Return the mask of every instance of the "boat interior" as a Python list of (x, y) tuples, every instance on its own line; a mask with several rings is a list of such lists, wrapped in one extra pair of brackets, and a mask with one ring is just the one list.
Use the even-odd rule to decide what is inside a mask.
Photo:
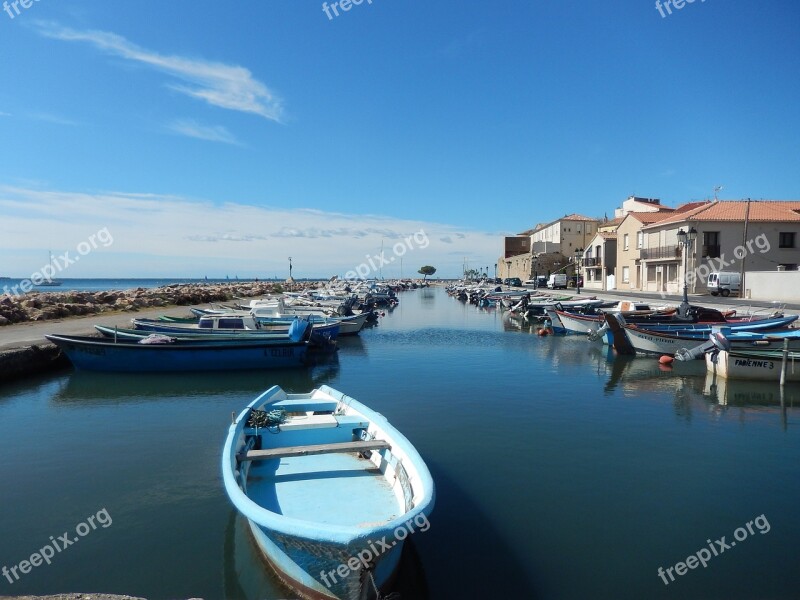
[[(366, 417), (330, 397), (314, 399), (307, 395), (288, 395), (283, 399), (271, 402), (257, 411), (251, 410), (251, 417), (244, 431), (244, 442), (238, 454), (243, 490), (258, 505), (277, 514), (327, 525), (366, 528), (378, 526), (399, 517), (412, 507), (410, 482), (400, 459), (392, 454), (391, 443)], [(254, 412), (262, 417), (261, 423), (253, 423)], [(273, 416), (272, 421), (263, 422), (264, 413)]]

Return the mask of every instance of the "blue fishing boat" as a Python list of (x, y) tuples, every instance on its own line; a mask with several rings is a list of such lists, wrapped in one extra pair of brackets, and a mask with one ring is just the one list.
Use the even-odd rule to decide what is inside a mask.
[(134, 341), (81, 336), (51, 335), (45, 336), (48, 340), (57, 345), (77, 369), (116, 372), (169, 372), (238, 370), (297, 367), (306, 365), (309, 342), (305, 339), (309, 330), (307, 324), (300, 320), (287, 339), (261, 339), (224, 341), (182, 340), (161, 336), (157, 343), (143, 343), (144, 340)]
[(288, 394), (276, 385), (249, 404), (233, 421), (224, 446), (222, 468), (225, 490), (237, 510), (246, 518), (261, 553), (283, 581), (301, 596), (318, 600), (359, 600), (379, 597), (390, 583), (397, 567), (406, 536), (429, 529), (428, 517), (434, 506), (434, 486), (428, 468), (411, 443), (382, 416), (357, 401), (325, 385), (306, 394)]

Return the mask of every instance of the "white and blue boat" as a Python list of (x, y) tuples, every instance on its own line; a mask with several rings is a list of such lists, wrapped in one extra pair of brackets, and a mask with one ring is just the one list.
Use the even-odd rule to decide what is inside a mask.
[(353, 399), (325, 385), (306, 394), (288, 394), (276, 385), (249, 404), (233, 421), (224, 446), (222, 468), (225, 490), (237, 510), (245, 517), (261, 553), (285, 584), (305, 598), (332, 600), (359, 600), (378, 597), (390, 584), (398, 565), (404, 541), (411, 533), (427, 531), (435, 495), (433, 481), (425, 463), (410, 442), (381, 415)]
[[(201, 317), (197, 323), (185, 323), (167, 322), (156, 319), (131, 319), (135, 330), (170, 335), (191, 334), (208, 335), (238, 336), (244, 339), (253, 336), (262, 337), (266, 334), (287, 334), (295, 321), (311, 322), (306, 318), (294, 317), (279, 323), (263, 323), (255, 319), (250, 315), (215, 314)], [(312, 341), (322, 343), (337, 339), (340, 329), (340, 323), (336, 320), (331, 320), (310, 325), (312, 330), (311, 337)]]

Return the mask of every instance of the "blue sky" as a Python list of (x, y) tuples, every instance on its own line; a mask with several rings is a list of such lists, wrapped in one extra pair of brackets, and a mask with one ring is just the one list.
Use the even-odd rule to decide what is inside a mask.
[[(669, 205), (712, 196), (714, 185), (724, 185), (723, 198), (800, 199), (800, 4), (792, 1), (697, 0), (663, 18), (652, 1), (572, 0), (485, 2), (366, 0), (330, 20), (314, 0), (123, 2), (38, 0), (12, 18), (0, 11), (0, 274), (25, 277), (46, 262), (47, 250), (68, 251), (104, 226), (113, 234), (114, 244), (93, 252), (63, 276), (285, 276), (287, 256), (294, 256), (296, 276), (340, 275), (409, 234), (425, 229), (431, 244), (407, 251), (404, 270), (433, 263), (443, 276), (459, 275), (465, 258), (472, 267), (493, 265), (501, 251), (501, 237), (572, 212), (603, 216), (630, 194), (660, 198)], [(396, 262), (383, 275), (400, 275)]]

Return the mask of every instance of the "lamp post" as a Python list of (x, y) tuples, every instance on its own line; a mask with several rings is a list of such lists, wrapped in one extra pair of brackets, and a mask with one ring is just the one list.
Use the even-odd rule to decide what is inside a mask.
[(678, 241), (683, 250), (684, 265), (683, 282), (683, 299), (679, 309), (679, 314), (683, 317), (687, 317), (689, 308), (688, 295), (688, 249), (693, 246), (697, 233), (694, 227), (689, 227), (688, 232), (681, 229), (677, 232)]
[(579, 296), (580, 292), (580, 288), (581, 266), (584, 248), (576, 248), (574, 260), (576, 277), (576, 292)]

